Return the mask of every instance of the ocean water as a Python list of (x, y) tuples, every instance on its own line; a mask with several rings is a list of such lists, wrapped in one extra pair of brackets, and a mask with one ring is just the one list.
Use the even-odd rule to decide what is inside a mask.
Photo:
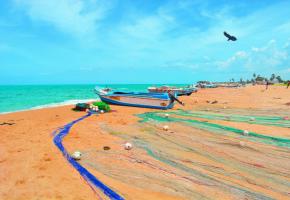
[[(98, 99), (97, 95), (94, 92), (95, 85), (29, 85), (15, 86), (17, 85), (6, 86), (0, 85), (0, 113), (15, 112), (24, 110), (37, 109), (41, 108), (75, 104), (79, 102), (84, 102)], [(118, 89), (124, 91), (136, 91), (145, 92), (149, 86), (152, 86), (152, 84), (115, 84), (111, 85), (110, 84), (106, 85), (97, 85), (101, 87), (107, 86), (111, 88)], [(176, 84), (173, 86), (184, 86), (184, 84)], [(161, 85), (155, 84), (156, 87)]]

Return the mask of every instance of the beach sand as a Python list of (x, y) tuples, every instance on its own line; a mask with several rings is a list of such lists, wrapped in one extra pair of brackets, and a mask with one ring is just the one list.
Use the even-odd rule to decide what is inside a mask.
[[(240, 88), (224, 88), (202, 89), (188, 97), (184, 96), (179, 98), (187, 105), (183, 106), (176, 104), (173, 110), (165, 111), (129, 107), (111, 106), (113, 112), (97, 115), (93, 115), (73, 126), (68, 136), (64, 140), (64, 145), (70, 153), (79, 150), (84, 154), (79, 162), (100, 180), (120, 195), (126, 199), (251, 199), (289, 199), (290, 192), (290, 144), (279, 140), (274, 140), (269, 137), (290, 139), (290, 131), (287, 120), (270, 121), (256, 117), (243, 120), (249, 116), (265, 116), (290, 117), (290, 90), (279, 86), (270, 86), (267, 91), (264, 86), (249, 86)], [(106, 199), (107, 197), (99, 190), (94, 191), (71, 165), (67, 161), (53, 143), (53, 131), (62, 126), (84, 115), (84, 112), (75, 112), (71, 110), (72, 106), (59, 107), (13, 113), (0, 115), (0, 123), (11, 123), (0, 126), (0, 199)], [(214, 128), (212, 124), (222, 125), (263, 135), (265, 139), (255, 136), (245, 136), (223, 129)], [(133, 149), (129, 151), (124, 150), (123, 144), (128, 141), (133, 144)], [(162, 113), (170, 113), (169, 119), (175, 119), (167, 122)], [(158, 112), (156, 114), (136, 116), (146, 112)], [(165, 125), (169, 126), (168, 132), (161, 129)], [(104, 151), (103, 146), (109, 146), (110, 150)], [(141, 118), (146, 121), (140, 123)], [(224, 116), (229, 116), (225, 121)]]

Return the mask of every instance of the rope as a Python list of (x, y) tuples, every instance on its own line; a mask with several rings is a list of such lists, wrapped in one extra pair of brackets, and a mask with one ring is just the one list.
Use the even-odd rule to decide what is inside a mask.
[(92, 115), (89, 113), (84, 116), (67, 124), (56, 131), (53, 133), (60, 132), (57, 134), (53, 134), (55, 135), (53, 139), (54, 144), (55, 144), (62, 153), (63, 155), (67, 160), (80, 174), (88, 183), (90, 186), (91, 184), (97, 188), (98, 188), (103, 191), (103, 193), (111, 199), (114, 200), (123, 200), (124, 198), (122, 197), (107, 186), (99, 180), (91, 173), (71, 157), (65, 148), (62, 143), (63, 138), (67, 135), (68, 135), (69, 131), (73, 125), (82, 120)]

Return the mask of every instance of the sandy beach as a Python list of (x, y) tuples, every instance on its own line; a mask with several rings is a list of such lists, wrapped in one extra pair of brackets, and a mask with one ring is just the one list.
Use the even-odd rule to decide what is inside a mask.
[[(190, 96), (179, 97), (186, 106), (176, 104), (172, 110), (165, 111), (130, 107), (111, 106), (113, 112), (97, 115), (93, 115), (74, 125), (69, 134), (64, 140), (64, 145), (69, 152), (80, 151), (84, 154), (79, 163), (87, 169), (102, 182), (126, 199), (285, 199), (289, 199), (290, 191), (290, 121), (281, 119), (290, 116), (290, 89), (280, 86), (270, 86), (267, 91), (264, 86), (249, 86), (238, 88), (222, 88), (202, 89)], [(0, 126), (0, 199), (107, 199), (103, 192), (98, 190), (94, 191), (72, 166), (67, 161), (53, 143), (53, 133), (57, 128), (85, 115), (85, 112), (75, 112), (70, 109), (74, 106), (59, 107), (19, 112), (0, 115), (0, 123), (7, 123)], [(124, 142), (131, 142), (133, 146), (131, 151), (124, 150)], [(249, 131), (249, 135), (242, 135), (239, 131)], [(170, 126), (168, 131), (163, 130), (164, 125)], [(110, 150), (104, 151), (103, 146), (109, 146)], [(169, 113), (168, 119), (164, 117), (164, 113)]]

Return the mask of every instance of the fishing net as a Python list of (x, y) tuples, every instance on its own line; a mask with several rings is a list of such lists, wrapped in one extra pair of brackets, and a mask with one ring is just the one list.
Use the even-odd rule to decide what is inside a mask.
[[(248, 132), (248, 136), (244, 136), (244, 130), (239, 129), (228, 126), (213, 123), (202, 121), (191, 119), (186, 119), (174, 117), (169, 117), (171, 118), (165, 117), (164, 113), (152, 112), (148, 112), (150, 113), (144, 113), (137, 116), (141, 117), (143, 122), (145, 122), (149, 120), (153, 120), (161, 122), (178, 122), (185, 123), (192, 126), (205, 130), (223, 134), (227, 134), (227, 132), (229, 132), (237, 134), (242, 137), (246, 137), (248, 140), (270, 144), (276, 146), (285, 147), (290, 148), (290, 139), (277, 137), (270, 136), (257, 133), (253, 132)], [(208, 116), (210, 115), (206, 116), (210, 118), (214, 118), (214, 116)], [(180, 112), (176, 112), (173, 114), (180, 114)], [(271, 118), (262, 118), (263, 120), (266, 119), (271, 119)], [(273, 117), (272, 120), (281, 120), (279, 119), (273, 119)], [(186, 115), (186, 112), (182, 114)], [(171, 114), (173, 113), (172, 111)]]
[(223, 120), (237, 122), (245, 122), (251, 124), (259, 124), (269, 126), (273, 126), (290, 128), (290, 120), (286, 120), (282, 117), (276, 116), (267, 116), (247, 115), (239, 115), (222, 113), (202, 112), (203, 111), (196, 112), (180, 110), (179, 110), (175, 112), (170, 112), (181, 116), (187, 116), (192, 117), (209, 119), (214, 120)]
[(100, 102), (93, 102), (93, 105), (98, 107), (99, 110), (103, 110), (107, 112), (111, 110), (109, 105), (104, 102), (98, 101)]

